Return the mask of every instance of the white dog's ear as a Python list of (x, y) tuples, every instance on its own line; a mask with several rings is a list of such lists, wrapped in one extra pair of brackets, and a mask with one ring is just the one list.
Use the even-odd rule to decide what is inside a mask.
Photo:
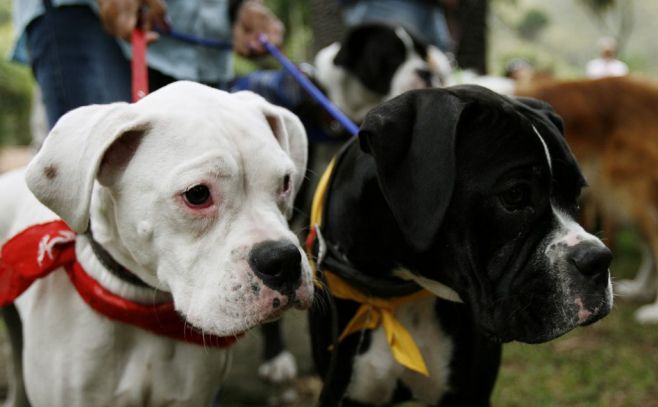
[(307, 135), (304, 127), (299, 118), (287, 109), (274, 105), (268, 102), (263, 98), (251, 92), (244, 91), (233, 94), (238, 96), (260, 108), (275, 137), (283, 150), (287, 153), (294, 163), (297, 169), (293, 179), (293, 192), (291, 195), (290, 209), (289, 218), (292, 214), (292, 202), (299, 191), (305, 176), (308, 154), (308, 144)]
[(127, 103), (116, 103), (107, 105), (94, 105), (82, 107), (66, 113), (56, 124), (46, 139), (41, 149), (27, 167), (26, 177), (27, 185), (37, 199), (57, 214), (76, 232), (83, 232), (88, 228), (90, 203), (93, 184), (105, 153), (111, 145), (123, 135), (134, 134), (142, 134), (147, 128), (147, 122), (139, 116), (133, 107)]

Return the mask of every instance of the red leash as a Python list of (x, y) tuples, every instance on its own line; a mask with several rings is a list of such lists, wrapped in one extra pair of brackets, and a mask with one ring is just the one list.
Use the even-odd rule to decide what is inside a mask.
[(131, 38), (132, 50), (132, 60), (131, 64), (132, 80), (132, 102), (136, 102), (145, 96), (149, 93), (148, 76), (148, 71), (146, 59), (147, 46), (145, 32), (139, 27), (137, 26), (133, 29)]

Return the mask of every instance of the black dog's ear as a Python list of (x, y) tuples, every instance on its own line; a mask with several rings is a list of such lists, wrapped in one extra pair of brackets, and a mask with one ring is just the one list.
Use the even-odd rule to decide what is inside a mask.
[(549, 103), (536, 99), (529, 97), (516, 97), (515, 99), (522, 104), (528, 107), (544, 117), (544, 118), (549, 120), (552, 124), (556, 126), (560, 133), (564, 134), (564, 124), (561, 118), (555, 111)]
[(514, 100), (527, 118), (532, 122), (540, 136), (545, 142), (551, 156), (553, 164), (553, 175), (571, 194), (577, 196), (581, 188), (588, 184), (579, 168), (578, 164), (564, 136), (564, 124), (561, 118), (551, 105), (546, 102), (537, 99), (526, 97), (516, 97)]
[(439, 229), (452, 195), (455, 173), (455, 142), (457, 125), (465, 103), (449, 92), (439, 89), (429, 89), (408, 92), (378, 106), (368, 113), (360, 130), (359, 135), (362, 150), (372, 155), (376, 163), (379, 185), (406, 240), (415, 250), (423, 251), (429, 248)]
[(398, 67), (403, 63), (407, 56), (407, 51), (403, 43), (397, 36), (394, 29), (384, 24), (373, 23), (358, 26), (350, 30), (341, 42), (341, 46), (333, 61), (336, 66), (342, 67), (357, 77), (362, 84), (371, 91), (384, 95), (389, 92), (392, 78)]

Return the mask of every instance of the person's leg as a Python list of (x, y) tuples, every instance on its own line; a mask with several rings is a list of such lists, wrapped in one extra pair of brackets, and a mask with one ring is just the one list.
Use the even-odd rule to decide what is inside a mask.
[(50, 128), (67, 111), (83, 105), (124, 101), (130, 101), (130, 64), (123, 54), (115, 39), (104, 31), (97, 16), (89, 7), (76, 6), (54, 8), (48, 7), (46, 14), (31, 23), (27, 30), (27, 41), (33, 72), (41, 88)]

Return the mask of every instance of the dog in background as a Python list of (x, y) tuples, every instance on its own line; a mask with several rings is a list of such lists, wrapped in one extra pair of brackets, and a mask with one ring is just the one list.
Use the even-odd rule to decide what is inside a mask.
[(449, 59), (437, 47), (421, 42), (400, 26), (393, 26), (373, 23), (357, 26), (349, 30), (341, 41), (332, 44), (319, 51), (315, 58), (315, 79), (324, 89), (328, 97), (340, 110), (357, 123), (361, 122), (367, 112), (380, 103), (409, 90), (440, 86), (446, 83), (451, 67)]
[[(566, 81), (546, 80), (522, 84), (515, 92), (520, 95), (531, 96), (545, 101), (551, 104), (564, 121), (566, 138), (579, 161), (590, 185), (585, 200), (585, 209), (591, 206), (593, 214), (601, 214), (604, 231), (609, 235), (613, 234), (617, 225), (629, 224), (638, 228), (646, 241), (645, 256), (634, 280), (623, 280), (615, 283), (615, 292), (623, 297), (644, 301), (652, 301), (656, 296), (658, 281), (655, 265), (658, 251), (658, 83), (635, 77), (610, 77), (593, 80), (587, 79)], [(635, 314), (637, 321), (645, 323), (658, 323), (658, 300), (652, 304), (643, 306)]]
[[(243, 332), (277, 318), (290, 307), (306, 308), (311, 304), (313, 289), (309, 265), (296, 237), (286, 224), (305, 171), (307, 152), (306, 132), (296, 116), (249, 92), (230, 94), (199, 84), (179, 81), (150, 94), (138, 102), (87, 106), (71, 111), (61, 118), (28, 168), (4, 174), (0, 179), (0, 238), (4, 242), (0, 270), (0, 304), (11, 294), (16, 299), (2, 310), (8, 318), (13, 349), (14, 385), (9, 399), (41, 406), (144, 405), (209, 405), (227, 369), (230, 358), (227, 350), (210, 346), (218, 342), (231, 343)], [(24, 286), (26, 275), (15, 270), (30, 272), (70, 254), (76, 261)], [(110, 318), (96, 312), (97, 307), (119, 303), (130, 305), (112, 309)], [(27, 240), (43, 225), (58, 229)], [(141, 319), (143, 310), (160, 310), (153, 320)], [(140, 323), (155, 329), (168, 324), (161, 336), (144, 329)], [(94, 289), (81, 292), (85, 284)]]
[(578, 326), (588, 325), (608, 314), (613, 302), (609, 271), (611, 254), (601, 241), (576, 224), (577, 199), (585, 181), (562, 134), (562, 123), (546, 103), (527, 98), (511, 99), (476, 85), (411, 91), (378, 106), (368, 113), (358, 136), (340, 152), (327, 176), (328, 182), (318, 194), (321, 218), (310, 241), (318, 266), (329, 289), (315, 291), (320, 298), (309, 311), (314, 358), (325, 381), (321, 405), (386, 405), (414, 398), (430, 405), (488, 406), (500, 362), (501, 342), (516, 340), (534, 344), (551, 340)]

